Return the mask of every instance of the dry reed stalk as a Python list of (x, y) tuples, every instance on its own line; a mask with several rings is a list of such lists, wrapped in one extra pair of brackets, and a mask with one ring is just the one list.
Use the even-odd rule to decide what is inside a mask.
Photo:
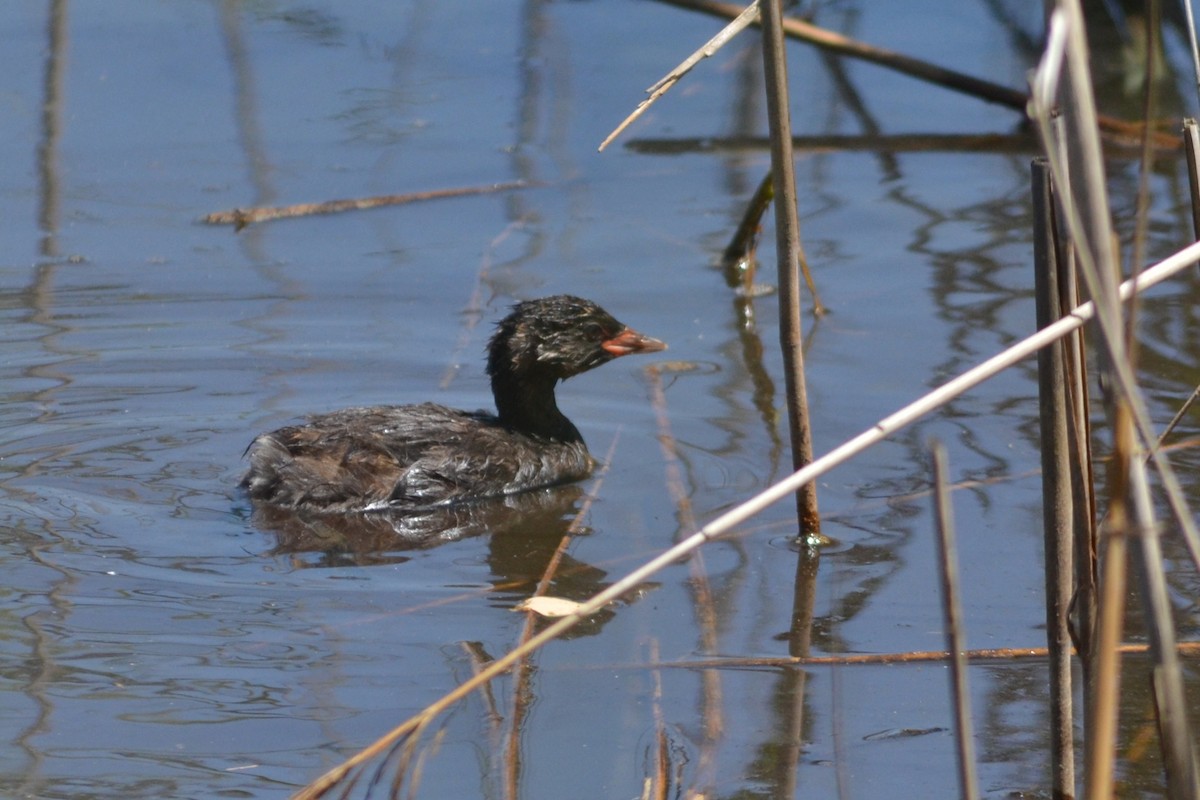
[(1129, 466), (1132, 501), (1135, 516), (1139, 582), (1150, 647), (1156, 666), (1153, 673), (1153, 686), (1169, 797), (1173, 800), (1192, 800), (1200, 796), (1194, 747), (1187, 716), (1188, 705), (1178, 653), (1158, 527), (1154, 514), (1144, 460), (1130, 453)]
[[(762, 10), (764, 77), (766, 86), (767, 114), (772, 144), (771, 153), (774, 192), (778, 275), (780, 341), (783, 360), (793, 466), (797, 470), (810, 463), (813, 457), (804, 368), (798, 273), (800, 265), (806, 263), (801, 242), (793, 155), (791, 149), (790, 107), (785, 46), (782, 25), (782, 0), (765, 0)], [(815, 484), (809, 483), (801, 487), (796, 496), (800, 539), (821, 534)]]
[[(1030, 99), (1025, 93), (998, 84), (944, 68), (916, 58), (861, 42), (840, 34), (794, 18), (786, 18), (784, 22), (784, 34), (833, 53), (873, 63), (930, 83), (1010, 108), (1023, 114)], [(744, 12), (741, 6), (716, 0), (659, 0), (668, 4), (721, 17), (732, 18)], [(1100, 115), (1098, 119), (1101, 130), (1116, 136), (1135, 140), (1141, 135), (1142, 125)], [(1171, 136), (1155, 132), (1153, 136), (1156, 147), (1173, 150), (1178, 144)]]
[[(1126, 299), (1123, 288), (1113, 291), (1117, 277), (1116, 258), (1108, 224), (1106, 191), (1095, 118), (1094, 100), (1090, 95), (1086, 49), (1077, 0), (1061, 0), (1064, 8), (1074, 8), (1074, 23), (1062, 8), (1053, 14), (1046, 52), (1032, 81), (1034, 89), (1031, 111), (1043, 137), (1055, 180), (1060, 187), (1080, 186), (1079, 194), (1089, 201), (1083, 209), (1074, 201), (1072, 190), (1061, 192), (1063, 213), (1068, 225), (1081, 273), (1092, 297), (1103, 345), (1100, 351), (1110, 374), (1115, 392), (1129, 403), (1133, 422), (1143, 447), (1150, 452), (1168, 502), (1193, 561), (1200, 569), (1200, 529), (1191, 513), (1174, 470), (1169, 461), (1152, 446), (1157, 437), (1144, 398), (1126, 354), (1125, 333), (1118, 302)], [(1067, 149), (1070, 168), (1061, 156), (1051, 119), (1064, 63), (1069, 60), (1072, 67), (1066, 71), (1076, 112), (1066, 114), (1070, 137), (1081, 145)], [(1089, 126), (1076, 118), (1085, 117), (1094, 120)], [(1140, 281), (1137, 275), (1121, 286)]]
[[(1102, 577), (1099, 586), (1097, 629), (1092, 659), (1093, 679), (1085, 697), (1088, 707), (1088, 733), (1085, 743), (1084, 789), (1087, 800), (1109, 800), (1113, 795), (1121, 665), (1116, 648), (1120, 641), (1124, 619), (1127, 576), (1127, 544), (1126, 537), (1128, 521), (1124, 496), (1117, 491), (1125, 488), (1122, 459), (1112, 459), (1108, 485), (1111, 491), (1108, 517), (1102, 529), (1105, 548)], [(1130, 428), (1127, 421), (1114, 429), (1115, 437), (1128, 436)], [(1123, 416), (1129, 412), (1122, 404), (1116, 412)]]
[(362, 198), (342, 199), (312, 203), (306, 203), (275, 207), (248, 207), (210, 213), (199, 220), (206, 224), (233, 224), (238, 231), (251, 224), (305, 216), (329, 214), (423, 201), (486, 194), (527, 188), (531, 185), (528, 181), (519, 180), (478, 186)]
[[(1114, 309), (1111, 287), (1116, 263), (1110, 235), (1103, 167), (1099, 162), (1096, 131), (1090, 126), (1096, 112), (1086, 69), (1087, 59), (1077, 4), (1062, 1), (1051, 15), (1045, 53), (1032, 81), (1031, 112), (1039, 124), (1056, 183), (1060, 190), (1063, 214), (1079, 264), (1097, 307), (1101, 330), (1108, 347), (1101, 350), (1103, 363), (1120, 366), (1124, 359), (1123, 336), (1111, 335), (1121, 327), (1119, 309)], [(1119, 457), (1111, 464), (1109, 486), (1113, 515), (1105, 543), (1108, 548), (1098, 604), (1096, 631), (1084, 631), (1090, 640), (1085, 659), (1085, 758), (1084, 789), (1090, 800), (1111, 796), (1117, 720), (1120, 665), (1114, 648), (1120, 639), (1123, 616), (1125, 575), (1124, 504)], [(1062, 82), (1064, 117), (1050, 121)], [(1115, 424), (1126, 404), (1110, 402), (1107, 406)], [(1114, 436), (1118, 440), (1129, 431), (1114, 424)], [(1090, 200), (1082, 209), (1075, 202), (1076, 194)], [(1059, 138), (1059, 120), (1067, 132)], [(1088, 195), (1089, 189), (1099, 192), (1094, 199)]]
[(953, 521), (953, 512), (948, 485), (948, 457), (944, 446), (940, 441), (933, 444), (934, 481), (936, 488), (935, 507), (938, 538), (938, 551), (946, 645), (950, 658), (952, 682), (951, 687), (951, 699), (955, 717), (956, 754), (961, 796), (967, 800), (978, 800), (980, 795), (975, 770), (975, 759), (968, 684), (965, 636), (962, 627), (962, 615), (958, 584), (958, 562)]
[[(354, 768), (389, 749), (393, 743), (417, 729), (492, 678), (508, 670), (518, 659), (558, 637), (583, 619), (639, 585), (644, 580), (722, 535), (839, 465), (1051, 343), (1076, 330), (1095, 317), (1095, 306), (1089, 301), (1058, 322), (1030, 336), (921, 397), (776, 484), (719, 516), (679, 543), (634, 570), (582, 604), (576, 612), (553, 622), (520, 647), (502, 656), (474, 677), (399, 725), (366, 748), (330, 770), (292, 796), (298, 800), (313, 800), (322, 796)], [(1120, 285), (1122, 301), (1150, 288), (1200, 260), (1200, 242), (1178, 252)]]
[[(1072, 642), (1081, 656), (1085, 693), (1090, 684), (1092, 645), (1097, 613), (1098, 553), (1091, 428), (1091, 407), (1087, 380), (1088, 352), (1083, 330), (1078, 329), (1062, 339), (1062, 360), (1066, 396), (1067, 458), (1069, 473), (1070, 501), (1073, 513), (1071, 524), (1074, 591), (1070, 605), (1071, 621), (1067, 628)], [(1054, 249), (1046, 255), (1055, 261), (1053, 280), (1057, 287), (1057, 308), (1047, 309), (1047, 319), (1057, 319), (1069, 314), (1083, 300), (1077, 276), (1077, 254), (1064, 227), (1068, 214), (1061, 192), (1056, 188), (1051, 168), (1046, 178), (1050, 191), (1050, 240), (1042, 243)], [(1065, 136), (1046, 137), (1043, 129), (1045, 147), (1058, 146), (1057, 156), (1059, 165), (1067, 163)], [(1051, 122), (1056, 132), (1061, 130), (1063, 123), (1059, 116)], [(1088, 720), (1085, 714), (1084, 725), (1086, 739)]]
[[(1175, 712), (1185, 706), (1180, 669), (1172, 646), (1174, 636), (1156, 528), (1139, 450), (1153, 448), (1154, 438), (1142, 393), (1134, 375), (1128, 328), (1123, 327), (1116, 285), (1118, 276), (1089, 70), (1082, 11), (1078, 0), (1061, 0), (1052, 16), (1046, 52), (1034, 81), (1034, 108), (1053, 164), (1056, 156), (1049, 107), (1059, 88), (1059, 70), (1065, 68), (1063, 111), (1067, 129), (1067, 163), (1072, 182), (1066, 181), (1062, 163), (1055, 165), (1056, 176), (1066, 188), (1063, 205), (1083, 273), (1095, 302), (1102, 341), (1101, 360), (1117, 379), (1105, 402), (1113, 432), (1114, 455), (1110, 462), (1107, 551), (1100, 601), (1099, 631), (1093, 653), (1095, 681), (1087, 687), (1089, 729), (1085, 781), (1087, 796), (1094, 800), (1111, 796), (1117, 725), (1120, 665), (1115, 652), (1123, 622), (1127, 534), (1137, 533), (1138, 570), (1157, 669), (1158, 703), (1169, 797), (1196, 797), (1199, 788), (1193, 749), (1186, 722)], [(1168, 461), (1154, 455), (1173, 510), (1199, 565), (1200, 537)], [(1143, 167), (1150, 161), (1144, 152)]]
[[(1076, 519), (1075, 500), (1072, 484), (1071, 449), (1068, 416), (1066, 342), (1060, 341), (1038, 351), (1038, 365), (1047, 633), (1047, 643), (1050, 653), (1050, 718), (1052, 791), (1055, 797), (1073, 797), (1075, 781), (1073, 742), (1073, 699), (1071, 665), (1071, 640), (1068, 617), (1074, 582), (1073, 537)], [(1055, 232), (1053, 201), (1048, 164), (1043, 159), (1035, 160), (1031, 170), (1033, 189), (1036, 315), (1039, 329), (1058, 320), (1061, 307), (1058, 248)]]
[[(1153, 683), (1169, 796), (1175, 800), (1200, 797), (1200, 787), (1193, 740), (1185, 711), (1187, 701), (1175, 641), (1174, 625), (1157, 520), (1153, 508), (1146, 471), (1147, 459), (1140, 456), (1136, 450), (1130, 453), (1129, 469), (1137, 536), (1137, 570), (1149, 638), (1156, 665)], [(1140, 159), (1136, 223), (1131, 271), (1140, 269), (1149, 221), (1149, 178), (1153, 163), (1153, 148), (1147, 136)], [(1157, 0), (1147, 2), (1146, 51), (1143, 118), (1148, 121), (1154, 118), (1155, 57), (1160, 46), (1161, 3)], [(1127, 320), (1126, 339), (1132, 361), (1136, 359), (1136, 315), (1138, 304), (1133, 303)]]

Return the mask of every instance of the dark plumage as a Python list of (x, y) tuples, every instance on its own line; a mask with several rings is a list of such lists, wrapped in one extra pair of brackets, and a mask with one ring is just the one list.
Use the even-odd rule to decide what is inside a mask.
[(258, 436), (247, 449), (251, 465), (243, 483), (253, 501), (287, 509), (317, 512), (412, 511), (573, 481), (588, 476), (595, 465), (578, 430), (556, 407), (555, 384), (624, 354), (664, 350), (667, 345), (626, 327), (594, 303), (567, 294), (519, 303), (499, 324), (489, 344), (487, 365), (498, 414), (457, 410), (434, 404), (352, 408), (312, 417), (305, 423)]

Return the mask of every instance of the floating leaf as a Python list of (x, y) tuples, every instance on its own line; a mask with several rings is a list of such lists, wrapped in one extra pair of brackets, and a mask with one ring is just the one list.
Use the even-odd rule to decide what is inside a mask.
[(545, 617), (553, 618), (568, 616), (578, 611), (583, 605), (577, 602), (561, 598), (545, 596), (538, 596), (530, 598), (516, 606), (513, 610), (520, 611), (531, 611)]

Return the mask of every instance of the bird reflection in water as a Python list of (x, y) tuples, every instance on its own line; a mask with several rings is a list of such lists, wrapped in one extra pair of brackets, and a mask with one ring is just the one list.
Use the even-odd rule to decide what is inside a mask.
[[(513, 606), (532, 595), (564, 537), (568, 536), (585, 494), (579, 485), (566, 485), (415, 513), (308, 514), (266, 505), (256, 505), (252, 519), (255, 525), (275, 537), (271, 555), (288, 556), (294, 569), (403, 564), (415, 553), (473, 537), (488, 536), (486, 562), (490, 570), (494, 596), (503, 606)], [(576, 559), (568, 553), (562, 556), (546, 594), (580, 602), (610, 586), (606, 571)], [(573, 635), (589, 634), (597, 631), (612, 614), (607, 608), (590, 617)], [(585, 535), (590, 531), (585, 526), (576, 528), (574, 535)], [(653, 587), (649, 583), (632, 594), (639, 595)]]

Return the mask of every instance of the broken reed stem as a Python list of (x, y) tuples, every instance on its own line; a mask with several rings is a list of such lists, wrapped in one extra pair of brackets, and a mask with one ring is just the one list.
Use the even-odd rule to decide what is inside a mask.
[(958, 562), (953, 521), (953, 513), (948, 484), (947, 452), (941, 441), (934, 441), (933, 448), (934, 480), (936, 489), (935, 506), (938, 538), (938, 550), (946, 644), (951, 666), (951, 700), (955, 715), (956, 753), (961, 795), (966, 800), (979, 800), (979, 792), (974, 763), (975, 759), (965, 652), (965, 638), (962, 628), (962, 615), (958, 584)]
[[(805, 261), (800, 237), (794, 164), (791, 146), (790, 107), (785, 46), (782, 28), (782, 0), (764, 0), (762, 8), (763, 54), (775, 205), (780, 337), (784, 368), (793, 468), (798, 470), (812, 461), (813, 453), (805, 383), (799, 289), (799, 266)], [(820, 534), (820, 525), (815, 486), (809, 482), (798, 491), (796, 498), (800, 537)]]
[[(295, 800), (314, 800), (325, 794), (355, 767), (388, 750), (391, 745), (477, 689), (479, 685), (508, 670), (518, 659), (546, 644), (659, 571), (685, 557), (705, 543), (719, 537), (839, 465), (1051, 343), (1082, 327), (1095, 316), (1095, 305), (1089, 302), (1080, 306), (1058, 322), (1030, 336), (883, 419), (870, 428), (752, 498), (727, 511), (691, 535), (582, 603), (577, 611), (554, 622), (528, 640), (523, 646), (503, 655), (475, 676), (392, 730), (371, 745), (330, 770), (294, 795)], [(1122, 301), (1151, 287), (1200, 260), (1200, 242), (1179, 251), (1120, 286)], [(720, 661), (707, 662), (720, 667)]]
[[(1068, 400), (1065, 351), (1068, 343), (1059, 340), (1038, 352), (1039, 407), (1041, 450), (1047, 640), (1050, 657), (1050, 713), (1052, 796), (1064, 798), (1074, 795), (1073, 702), (1071, 663), (1071, 640), (1068, 617), (1074, 582), (1073, 535), (1076, 515), (1072, 485), (1071, 448), (1068, 425)], [(1035, 290), (1037, 326), (1043, 328), (1058, 320), (1061, 306), (1058, 262), (1049, 167), (1043, 158), (1032, 163), (1032, 194), (1034, 217)]]
[(1187, 164), (1194, 238), (1200, 241), (1200, 126), (1195, 118), (1186, 118), (1183, 124), (1183, 142)]
[[(756, 251), (762, 220), (774, 197), (774, 179), (772, 171), (765, 176), (749, 202), (738, 227), (722, 255), (721, 264), (728, 287), (737, 288), (743, 297), (750, 298), (755, 294), (754, 280), (757, 264)], [(799, 257), (799, 267), (813, 302), (813, 314), (818, 318), (829, 312), (821, 300), (808, 263), (801, 250)]]
[(282, 219), (368, 209), (392, 205), (401, 205), (414, 202), (494, 193), (530, 187), (531, 183), (521, 180), (477, 186), (435, 190), (396, 195), (390, 195), (299, 204), (277, 207), (248, 207), (210, 213), (199, 220), (206, 224), (232, 224), (239, 231), (247, 225)]
[[(783, 23), (784, 33), (788, 36), (837, 54), (873, 63), (930, 83), (1007, 107), (1024, 114), (1030, 96), (1020, 91), (935, 65), (917, 58), (867, 44), (795, 18), (786, 18)], [(735, 4), (710, 0), (659, 0), (668, 4), (721, 17), (732, 18), (742, 13), (743, 8)], [(1101, 115), (1097, 118), (1102, 131), (1127, 139), (1139, 136), (1142, 125)], [(1157, 147), (1174, 150), (1178, 142), (1169, 135), (1155, 132), (1153, 138)]]
[(769, 171), (763, 178), (747, 206), (740, 223), (722, 256), (722, 265), (728, 285), (734, 288), (739, 287), (748, 298), (752, 292), (756, 260), (756, 248), (763, 218), (774, 196), (773, 174)]

